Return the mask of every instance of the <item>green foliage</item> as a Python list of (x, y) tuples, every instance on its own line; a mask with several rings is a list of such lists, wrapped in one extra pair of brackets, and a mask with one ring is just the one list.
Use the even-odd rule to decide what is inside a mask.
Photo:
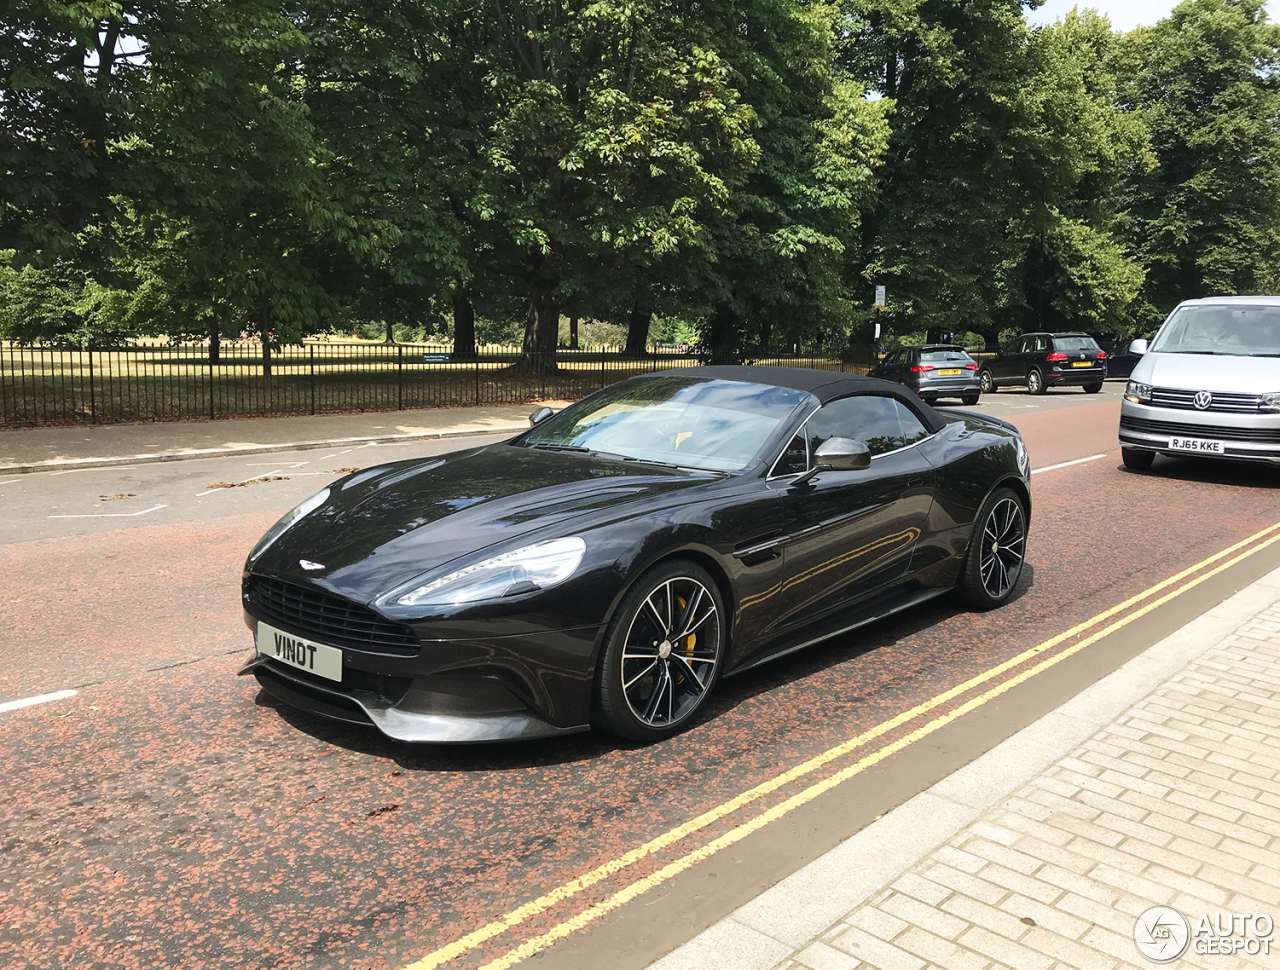
[(1137, 31), (1126, 40), (1127, 82), (1121, 89), (1121, 102), (1144, 117), (1159, 166), (1135, 176), (1127, 193), (1126, 235), (1150, 272), (1143, 294), (1151, 324), (1182, 300), (1213, 293), (1231, 294), (1275, 291), (1280, 251), (1280, 27), (1268, 23), (1263, 0), (1187, 0), (1156, 26)]
[(581, 344), (661, 341), (744, 355), (801, 340), (869, 349), (872, 286), (888, 285), (887, 340), (937, 329), (980, 333), (991, 343), (1012, 328), (1143, 331), (1179, 300), (1215, 292), (1258, 292), (1280, 285), (1280, 29), (1268, 23), (1262, 0), (1185, 0), (1166, 21), (1125, 36), (1094, 12), (1074, 12), (1052, 27), (1028, 29), (1021, 0), (701, 0), (697, 4), (636, 0), (390, 0), (377, 4), (259, 0), (11, 0), (0, 23), (0, 248), (13, 253), (0, 275), (0, 334), (28, 341), (111, 342), (129, 334), (205, 337), (258, 331), (277, 344), (332, 330), (416, 340), (449, 335), (457, 306), (473, 308), (479, 342), (523, 342), (526, 368), (549, 365), (569, 313), (582, 320)]

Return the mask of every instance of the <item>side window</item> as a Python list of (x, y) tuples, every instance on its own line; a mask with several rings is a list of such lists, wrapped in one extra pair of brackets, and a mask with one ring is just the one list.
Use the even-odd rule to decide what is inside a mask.
[(866, 443), (873, 457), (905, 447), (928, 436), (928, 432), (918, 418), (903, 405), (893, 398), (876, 396), (863, 396), (842, 399), (827, 404), (810, 419), (807, 426), (809, 453), (813, 454), (823, 443), (834, 437), (845, 437), (860, 440)]
[(802, 473), (808, 469), (808, 456), (806, 434), (803, 430), (793, 438), (774, 467), (772, 474), (776, 476), (783, 476)]
[(1026, 338), (1019, 337), (1012, 341), (1005, 349), (1006, 355), (1015, 355), (1025, 352)]
[(1048, 338), (1045, 336), (1039, 336), (1034, 338), (1034, 343), (1033, 352), (1038, 353), (1048, 352)]

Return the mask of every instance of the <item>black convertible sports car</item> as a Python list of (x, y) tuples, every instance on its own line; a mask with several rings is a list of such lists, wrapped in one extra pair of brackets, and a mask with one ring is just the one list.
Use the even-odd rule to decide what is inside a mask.
[(991, 418), (930, 408), (901, 385), (831, 372), (767, 367), (706, 367), (656, 373), (614, 384), (553, 415), (547, 408), (533, 414), (534, 427), (511, 440), (438, 457), (369, 468), (341, 479), (291, 512), (266, 534), (247, 559), (242, 602), (257, 644), (250, 670), (267, 692), (291, 705), (410, 741), (457, 742), (539, 737), (599, 728), (633, 740), (659, 740), (690, 723), (721, 676), (731, 675), (957, 588), (972, 607), (993, 608), (1010, 599), (1022, 571), (1030, 508), (1028, 456), (1016, 428)]

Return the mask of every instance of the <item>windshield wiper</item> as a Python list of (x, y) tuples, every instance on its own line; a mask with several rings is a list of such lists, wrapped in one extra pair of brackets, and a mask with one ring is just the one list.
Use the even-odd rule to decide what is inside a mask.
[(559, 452), (590, 453), (590, 449), (581, 446), (563, 445), (559, 445), (543, 443), (534, 443), (526, 446), (537, 449)]
[(683, 467), (676, 464), (655, 459), (645, 458), (639, 458), (622, 454), (603, 451), (596, 451), (595, 454), (600, 457), (630, 462), (648, 464), (671, 468), (678, 468)]

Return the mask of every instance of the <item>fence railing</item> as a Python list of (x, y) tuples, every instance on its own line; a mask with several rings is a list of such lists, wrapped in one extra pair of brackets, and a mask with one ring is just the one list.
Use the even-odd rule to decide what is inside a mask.
[[(458, 358), (439, 346), (316, 343), (279, 348), (265, 362), (260, 347), (224, 346), (217, 360), (211, 360), (207, 344), (140, 346), (114, 350), (85, 350), (0, 344), (0, 428), (392, 410), (419, 408), (521, 404), (545, 400), (574, 400), (615, 381), (658, 370), (699, 365), (704, 360), (696, 355), (657, 347), (641, 358), (626, 358), (611, 349), (560, 351), (521, 370), (517, 348), (482, 348), (474, 357)], [(839, 357), (820, 354), (746, 355), (747, 362), (843, 370)]]

